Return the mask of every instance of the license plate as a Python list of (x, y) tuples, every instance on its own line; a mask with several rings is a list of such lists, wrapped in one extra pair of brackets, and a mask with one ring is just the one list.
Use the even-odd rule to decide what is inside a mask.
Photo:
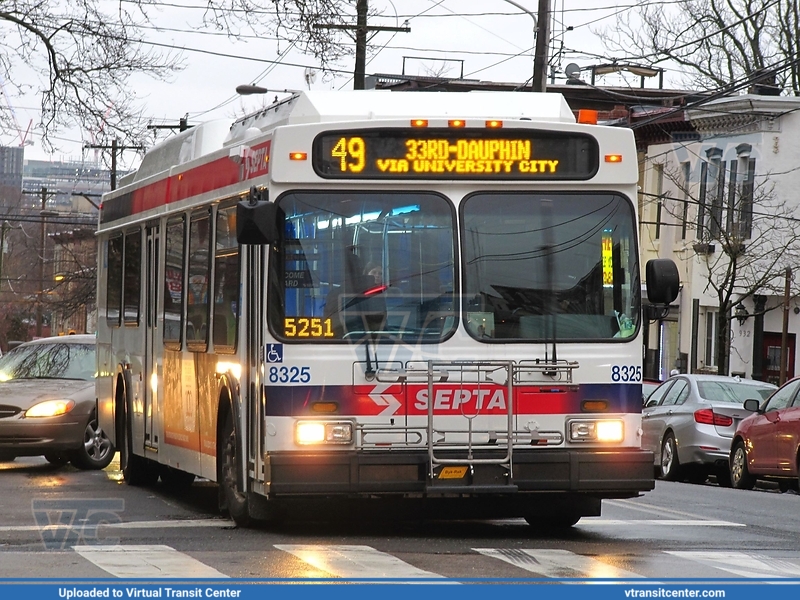
[(458, 466), (456, 467), (444, 467), (440, 472), (438, 476), (439, 479), (461, 479), (466, 475), (467, 471), (467, 466)]

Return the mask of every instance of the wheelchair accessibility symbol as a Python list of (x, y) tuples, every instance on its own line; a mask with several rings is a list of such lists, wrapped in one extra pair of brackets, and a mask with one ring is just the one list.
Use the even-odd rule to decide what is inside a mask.
[(282, 363), (283, 359), (283, 344), (267, 344), (265, 348), (265, 355), (267, 363)]

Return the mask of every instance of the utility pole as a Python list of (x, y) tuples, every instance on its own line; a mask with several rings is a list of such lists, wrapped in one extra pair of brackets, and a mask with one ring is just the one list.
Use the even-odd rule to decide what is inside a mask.
[(0, 225), (0, 294), (2, 291), (2, 274), (3, 264), (5, 249), (5, 243), (6, 231), (11, 228), (7, 220), (3, 220), (2, 225)]
[(127, 146), (123, 145), (119, 145), (118, 141), (115, 137), (112, 141), (111, 145), (85, 145), (83, 149), (94, 149), (111, 150), (111, 161), (110, 186), (111, 190), (116, 190), (117, 159), (117, 154), (123, 150), (134, 149), (144, 150), (144, 146), (138, 145)]
[(372, 31), (410, 32), (410, 26), (398, 27), (370, 26), (367, 23), (368, 4), (368, 0), (357, 0), (356, 9), (357, 18), (355, 26), (328, 24), (315, 24), (313, 28), (320, 29), (356, 30), (356, 45), (354, 79), (354, 85), (353, 89), (359, 90), (363, 90), (365, 86), (366, 52), (367, 44), (367, 32)]
[[(36, 337), (42, 337), (43, 319), (44, 287), (44, 267), (46, 251), (46, 218), (48, 215), (46, 208), (48, 197), (57, 193), (48, 191), (47, 187), (42, 187), (40, 193), (41, 206), (40, 215), (41, 219), (40, 226), (40, 240), (39, 263), (38, 267), (39, 275), (39, 282), (37, 294), (36, 321)], [(23, 194), (35, 194), (35, 192), (22, 191)]]
[(533, 92), (546, 92), (546, 83), (548, 56), (549, 28), (550, 11), (549, 8), (549, 0), (539, 0), (538, 11), (536, 44), (534, 62), (534, 69)]
[(779, 385), (783, 385), (786, 381), (787, 377), (788, 351), (788, 328), (789, 316), (790, 292), (790, 288), (792, 273), (792, 269), (788, 266), (785, 271), (785, 291), (783, 303), (783, 317), (780, 360), (781, 360), (779, 375)]

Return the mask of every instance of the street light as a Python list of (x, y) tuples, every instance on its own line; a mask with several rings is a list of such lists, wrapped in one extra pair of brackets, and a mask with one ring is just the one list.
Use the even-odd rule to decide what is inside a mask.
[[(526, 13), (533, 19), (534, 23), (534, 43), (532, 47), (532, 51), (535, 51), (536, 43), (536, 39), (538, 28), (538, 20), (535, 14), (530, 11), (513, 0), (503, 0), (512, 5)], [(532, 89), (534, 88), (536, 72), (535, 67), (535, 59), (534, 64), (532, 77), (531, 82)]]
[(236, 92), (241, 95), (263, 94), (267, 93), (271, 90), (260, 86), (244, 84), (236, 87)]
[(746, 320), (750, 315), (745, 307), (740, 301), (735, 308), (734, 314), (740, 325), (743, 326)]

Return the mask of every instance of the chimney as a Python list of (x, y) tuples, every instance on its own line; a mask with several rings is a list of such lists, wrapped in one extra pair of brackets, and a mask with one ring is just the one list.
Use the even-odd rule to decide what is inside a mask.
[(768, 96), (779, 96), (783, 90), (777, 85), (776, 78), (776, 74), (774, 71), (768, 72), (764, 69), (759, 69), (753, 73), (752, 79), (752, 83), (748, 90), (749, 94)]

